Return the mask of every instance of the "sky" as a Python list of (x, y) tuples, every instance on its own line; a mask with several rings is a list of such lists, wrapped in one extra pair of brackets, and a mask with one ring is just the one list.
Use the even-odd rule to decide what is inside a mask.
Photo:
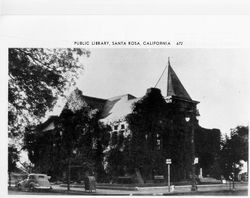
[[(238, 125), (249, 125), (249, 119), (250, 115), (249, 111), (250, 87), (249, 81), (250, 73), (250, 50), (237, 48), (227, 49), (196, 48), (190, 49), (186, 48), (182, 49), (167, 48), (163, 49), (155, 48), (90, 48), (91, 56), (81, 60), (84, 65), (84, 70), (77, 83), (78, 88), (81, 89), (84, 95), (102, 98), (108, 98), (129, 93), (137, 97), (143, 96), (148, 88), (154, 87), (156, 83), (168, 62), (168, 57), (170, 57), (171, 65), (177, 75), (193, 100), (200, 101), (198, 108), (200, 112), (199, 122), (202, 127), (209, 128), (219, 128), (223, 134), (229, 134), (231, 128), (235, 128)], [(162, 90), (162, 95), (166, 96), (167, 78), (167, 74), (164, 74), (158, 86)]]

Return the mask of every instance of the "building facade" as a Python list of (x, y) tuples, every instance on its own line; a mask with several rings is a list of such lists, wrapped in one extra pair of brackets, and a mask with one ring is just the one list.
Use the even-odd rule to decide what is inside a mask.
[[(142, 163), (136, 170), (134, 174), (137, 176), (137, 180), (153, 180), (156, 176), (163, 175), (165, 178), (167, 174), (165, 160), (167, 158), (171, 158), (173, 163), (171, 176), (176, 182), (185, 179), (190, 179), (193, 157), (198, 158), (198, 163), (195, 164), (196, 168), (196, 175), (200, 177), (210, 175), (217, 177), (216, 159), (220, 148), (220, 131), (217, 129), (206, 129), (199, 126), (198, 120), (199, 112), (197, 108), (198, 101), (192, 99), (184, 87), (176, 74), (169, 64), (168, 71), (167, 96), (162, 96), (161, 91), (156, 88), (149, 88), (143, 97), (138, 98), (130, 94), (127, 94), (107, 99), (97, 98), (83, 95), (81, 91), (77, 89), (71, 93), (65, 105), (64, 109), (69, 109), (73, 112), (87, 107), (100, 113), (99, 122), (110, 127), (110, 134), (111, 140), (113, 135), (119, 136), (119, 134), (126, 138), (134, 133), (127, 121), (127, 116), (133, 112), (136, 104), (146, 97), (150, 97), (153, 93), (164, 99), (164, 103), (167, 108), (168, 114), (167, 119), (170, 124), (164, 134), (158, 133), (156, 129), (154, 135), (145, 134), (147, 152), (154, 152), (154, 155), (160, 155), (156, 160), (160, 165), (154, 166), (154, 161), (147, 163)], [(110, 170), (118, 170), (115, 172), (110, 173), (117, 176), (124, 176), (131, 175), (125, 162), (110, 164)], [(43, 132), (57, 130), (56, 117), (52, 117), (43, 124), (38, 127), (39, 131)], [(104, 169), (108, 170), (109, 162), (105, 156), (113, 149), (109, 144), (103, 152), (104, 154), (103, 163)], [(125, 147), (118, 150), (122, 153)], [(156, 145), (151, 146), (151, 142)], [(154, 139), (148, 139), (152, 136)], [(191, 146), (193, 141), (194, 147)], [(192, 134), (192, 129), (195, 132)], [(141, 154), (137, 152), (138, 156)], [(157, 106), (157, 102), (154, 104)]]

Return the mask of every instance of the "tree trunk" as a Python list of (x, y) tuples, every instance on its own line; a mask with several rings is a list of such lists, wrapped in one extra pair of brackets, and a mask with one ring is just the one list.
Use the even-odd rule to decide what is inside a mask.
[(71, 164), (70, 159), (68, 161), (68, 168), (67, 181), (67, 190), (70, 191), (70, 180), (71, 174), (70, 176), (71, 173), (71, 169), (70, 171), (71, 167), (70, 168)]
[(11, 172), (8, 172), (9, 179), (8, 182), (9, 180), (8, 184), (9, 182), (9, 187), (11, 187)]
[(135, 169), (136, 177), (138, 183), (140, 184), (144, 184), (144, 181), (142, 177), (139, 169)]

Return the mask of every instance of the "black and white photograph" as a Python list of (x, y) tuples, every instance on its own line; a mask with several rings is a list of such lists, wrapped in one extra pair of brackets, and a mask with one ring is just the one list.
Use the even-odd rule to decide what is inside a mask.
[(248, 196), (248, 162), (249, 104), (250, 48), (184, 48), (168, 45), (177, 45), (170, 40), (134, 41), (136, 45), (147, 45), (142, 47), (128, 46), (128, 42), (123, 45), (122, 41), (110, 41), (106, 43), (102, 40), (98, 45), (108, 45), (117, 42), (118, 46), (88, 46), (76, 41), (72, 48), (54, 47), (8, 47), (8, 180), (6, 186), (9, 195), (39, 195), (126, 196), (244, 196)]

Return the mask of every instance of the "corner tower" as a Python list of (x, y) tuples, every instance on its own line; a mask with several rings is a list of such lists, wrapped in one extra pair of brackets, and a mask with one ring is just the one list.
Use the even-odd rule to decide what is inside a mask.
[(191, 115), (191, 114), (197, 116), (199, 115), (199, 113), (197, 109), (197, 105), (199, 102), (192, 99), (186, 90), (176, 74), (170, 64), (170, 60), (168, 58), (168, 72), (167, 87), (167, 91), (166, 102), (174, 105), (176, 113), (184, 115), (184, 116)]

